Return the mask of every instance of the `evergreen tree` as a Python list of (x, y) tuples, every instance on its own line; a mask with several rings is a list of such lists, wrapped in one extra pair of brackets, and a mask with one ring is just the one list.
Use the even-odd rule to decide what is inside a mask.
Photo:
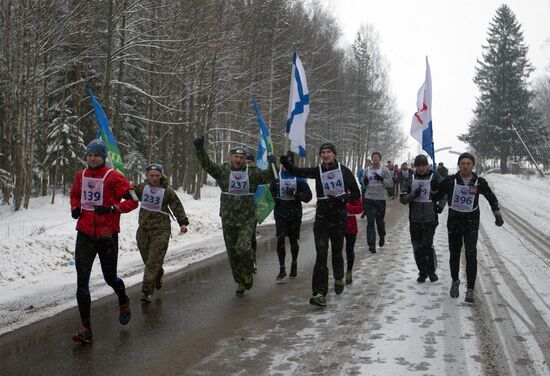
[(507, 5), (503, 5), (497, 9), (496, 15), (490, 24), (488, 34), (487, 45), (483, 47), (482, 60), (478, 60), (474, 81), (480, 92), (474, 112), (475, 116), (469, 126), (468, 132), (459, 138), (468, 143), (481, 156), (487, 158), (495, 158), (499, 160), (501, 173), (505, 173), (507, 161), (512, 157), (516, 160), (528, 155), (514, 129), (520, 133), (527, 145), (535, 151), (538, 147), (544, 133), (539, 117), (532, 106), (533, 93), (530, 89), (528, 80), (533, 69), (527, 57), (528, 48), (524, 41), (520, 25), (511, 9)]

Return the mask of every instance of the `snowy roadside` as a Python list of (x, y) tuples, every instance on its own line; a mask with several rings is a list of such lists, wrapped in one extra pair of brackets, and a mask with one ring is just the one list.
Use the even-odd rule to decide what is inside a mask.
[[(58, 313), (75, 306), (76, 273), (74, 265), (75, 221), (70, 217), (68, 196), (58, 196), (54, 205), (50, 205), (51, 197), (32, 198), (28, 210), (13, 213), (9, 207), (0, 207), (0, 287), (2, 291), (0, 298), (0, 335)], [(165, 267), (166, 273), (171, 273), (225, 251), (219, 215), (219, 187), (204, 186), (201, 200), (195, 200), (188, 194), (177, 192), (190, 220), (189, 233), (179, 236), (177, 223), (172, 223), (172, 236), (166, 257)], [(143, 265), (135, 240), (135, 235), (138, 225), (138, 210), (122, 215), (119, 242), (118, 272), (128, 287), (142, 282)], [(90, 284), (92, 299), (96, 300), (113, 292), (104, 282), (97, 257), (93, 269)], [(314, 216), (315, 199), (304, 206), (304, 221)], [(274, 223), (272, 213), (264, 223)]]

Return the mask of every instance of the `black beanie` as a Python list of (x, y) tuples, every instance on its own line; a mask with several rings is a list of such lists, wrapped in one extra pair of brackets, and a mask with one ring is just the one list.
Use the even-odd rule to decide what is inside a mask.
[(415, 157), (414, 164), (415, 166), (422, 165), (429, 165), (427, 157), (424, 155), (419, 155)]
[(378, 155), (380, 159), (382, 158), (381, 155), (381, 153), (377, 151), (373, 152), (371, 155), (371, 159), (374, 155)]
[(334, 144), (329, 142), (326, 142), (321, 145), (319, 149), (319, 154), (321, 154), (321, 151), (324, 149), (330, 149), (335, 155), (336, 153), (336, 148)]
[(475, 165), (475, 157), (471, 154), (467, 152), (465, 152), (461, 154), (460, 155), (458, 158), (458, 165), (462, 159), (467, 158), (471, 160), (474, 165)]

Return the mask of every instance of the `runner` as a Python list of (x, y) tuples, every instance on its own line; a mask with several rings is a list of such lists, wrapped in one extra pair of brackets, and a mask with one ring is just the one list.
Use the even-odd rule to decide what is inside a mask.
[[(289, 238), (292, 259), (289, 278), (293, 279), (297, 277), (297, 259), (299, 251), (299, 245), (298, 243), (300, 231), (302, 215), (302, 202), (306, 203), (312, 200), (312, 193), (306, 179), (296, 177), (292, 175), (282, 166), (279, 174), (279, 178), (271, 183), (270, 191), (275, 200), (274, 216), (276, 225), (277, 247), (277, 253), (280, 267), (280, 271), (276, 278), (277, 282), (282, 280), (287, 276), (285, 260), (286, 255), (285, 242), (285, 237)], [(294, 164), (294, 153), (288, 151), (287, 155), (290, 163)]]
[[(225, 243), (234, 279), (237, 284), (236, 295), (240, 297), (245, 296), (245, 290), (251, 289), (253, 284), (254, 263), (251, 240), (253, 236), (256, 220), (254, 197), (253, 193), (259, 184), (269, 184), (274, 178), (271, 169), (261, 170), (256, 167), (247, 167), (245, 161), (245, 150), (239, 146), (230, 149), (230, 162), (221, 164), (214, 163), (209, 157), (204, 148), (204, 135), (194, 140), (198, 158), (201, 165), (216, 181), (222, 192), (220, 199), (220, 213)], [(276, 159), (271, 154), (268, 158), (269, 163), (274, 163)]]
[(127, 325), (131, 318), (129, 299), (126, 294), (124, 282), (117, 276), (118, 234), (120, 230), (120, 214), (129, 212), (137, 207), (138, 203), (130, 199), (132, 187), (126, 178), (115, 170), (106, 166), (105, 161), (107, 154), (107, 145), (101, 140), (95, 139), (87, 147), (87, 168), (78, 171), (71, 188), (70, 194), (71, 214), (73, 218), (78, 220), (76, 226), (77, 233), (75, 251), (75, 263), (77, 274), (77, 290), (76, 295), (83, 328), (72, 336), (73, 341), (85, 344), (93, 344), (93, 338), (91, 324), (91, 298), (89, 288), (89, 283), (92, 267), (96, 256), (98, 254), (105, 282), (112, 287), (118, 297), (119, 309), (119, 322), (123, 325)]
[(346, 211), (345, 206), (347, 202), (354, 201), (361, 196), (356, 180), (351, 171), (336, 160), (336, 149), (333, 143), (323, 143), (318, 151), (322, 161), (321, 166), (306, 168), (299, 168), (290, 163), (288, 156), (281, 156), (281, 163), (289, 173), (297, 177), (316, 179), (317, 205), (314, 226), (314, 234), (316, 250), (316, 261), (313, 273), (312, 288), (313, 294), (309, 304), (325, 307), (328, 290), (328, 269), (327, 264), (329, 241), (332, 247), (332, 264), (335, 281), (334, 286), (336, 294), (341, 294), (344, 289), (344, 264), (342, 252), (345, 231)]
[(431, 182), (432, 200), (435, 204), (446, 195), (449, 207), (447, 224), (450, 254), (450, 265), (452, 281), (450, 292), (450, 296), (456, 299), (459, 295), (459, 288), (460, 282), (459, 277), (460, 257), (462, 245), (464, 242), (466, 265), (467, 287), (465, 302), (474, 303), (474, 292), (477, 269), (477, 244), (480, 214), (479, 205), (479, 195), (483, 194), (488, 201), (495, 217), (496, 226), (502, 226), (504, 222), (499, 209), (498, 201), (485, 179), (476, 175), (472, 172), (475, 164), (475, 157), (469, 153), (462, 153), (458, 159), (459, 172), (454, 175), (449, 175), (440, 183), (434, 178)]
[(358, 229), (356, 215), (363, 212), (362, 198), (361, 197), (356, 200), (346, 204), (346, 209), (347, 213), (345, 229), (346, 250), (347, 272), (346, 270), (345, 285), (352, 285), (352, 273), (355, 257), (354, 247), (356, 242), (356, 238), (358, 233)]
[(382, 247), (385, 243), (385, 234), (386, 236), (384, 217), (385, 219), (386, 201), (387, 194), (385, 190), (391, 188), (394, 182), (388, 169), (380, 164), (381, 156), (380, 152), (373, 152), (371, 156), (372, 164), (367, 170), (367, 172), (363, 178), (363, 182), (367, 187), (364, 197), (364, 209), (367, 215), (367, 241), (370, 253), (376, 253), (376, 241), (375, 222), (379, 237), (379, 246)]
[(430, 195), (430, 180), (438, 178), (430, 173), (427, 156), (419, 155), (414, 159), (415, 173), (410, 175), (401, 182), (401, 189), (400, 202), (409, 205), (409, 216), (411, 241), (413, 248), (414, 258), (419, 272), (417, 282), (422, 283), (429, 277), (431, 282), (437, 281), (438, 277), (436, 273), (437, 265), (437, 258), (433, 245), (433, 239), (438, 222), (438, 215), (442, 210), (445, 204), (445, 197), (438, 201), (438, 205), (433, 204)]
[(163, 264), (171, 234), (171, 217), (174, 216), (180, 227), (180, 233), (186, 233), (189, 222), (182, 204), (174, 190), (169, 186), (166, 178), (163, 174), (163, 165), (156, 163), (148, 165), (145, 169), (147, 178), (145, 182), (135, 187), (136, 194), (141, 201), (141, 208), (139, 214), (139, 225), (136, 236), (138, 248), (145, 266), (144, 271), (141, 302), (145, 304), (151, 303), (154, 290), (162, 289), (162, 278), (164, 274)]

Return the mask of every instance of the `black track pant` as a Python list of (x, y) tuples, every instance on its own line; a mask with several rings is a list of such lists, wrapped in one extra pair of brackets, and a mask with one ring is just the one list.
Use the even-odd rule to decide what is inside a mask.
[[(285, 248), (285, 236), (277, 235), (277, 252), (280, 268), (285, 268), (286, 249)], [(289, 237), (291, 256), (292, 254), (292, 263), (297, 263), (297, 259), (299, 251), (299, 245), (297, 237)]]
[(437, 223), (429, 222), (431, 223), (426, 223), (410, 222), (410, 233), (414, 256), (417, 267), (420, 273), (425, 275), (436, 271), (436, 263), (433, 246), (433, 239)]
[(365, 199), (364, 203), (365, 207), (365, 211), (367, 215), (367, 230), (366, 232), (369, 249), (376, 249), (376, 239), (375, 222), (379, 237), (383, 237), (386, 235), (384, 217), (385, 219), (386, 204), (386, 200), (379, 200)]
[(314, 232), (316, 252), (316, 260), (313, 273), (312, 286), (313, 295), (320, 293), (324, 295), (328, 294), (328, 266), (327, 268), (329, 241), (330, 241), (332, 250), (332, 262), (333, 274), (335, 279), (343, 279), (344, 274), (343, 245), (345, 230), (345, 216), (344, 218), (328, 220), (316, 218), (314, 225)]
[(476, 216), (471, 213), (464, 214), (460, 213), (455, 215), (449, 215), (447, 223), (450, 255), (450, 262), (451, 276), (454, 281), (459, 279), (460, 256), (462, 246), (464, 243), (466, 264), (467, 288), (474, 289), (477, 272), (477, 245), (479, 226), (479, 214)]
[(95, 239), (78, 231), (76, 242), (75, 255), (75, 264), (77, 272), (77, 290), (76, 295), (82, 323), (85, 327), (90, 328), (90, 316), (91, 298), (89, 290), (89, 282), (93, 264), (96, 254), (99, 256), (102, 272), (106, 283), (113, 288), (119, 299), (119, 304), (126, 303), (128, 298), (125, 293), (125, 286), (122, 280), (116, 275), (117, 269), (118, 245), (118, 234), (112, 234), (111, 237)]

